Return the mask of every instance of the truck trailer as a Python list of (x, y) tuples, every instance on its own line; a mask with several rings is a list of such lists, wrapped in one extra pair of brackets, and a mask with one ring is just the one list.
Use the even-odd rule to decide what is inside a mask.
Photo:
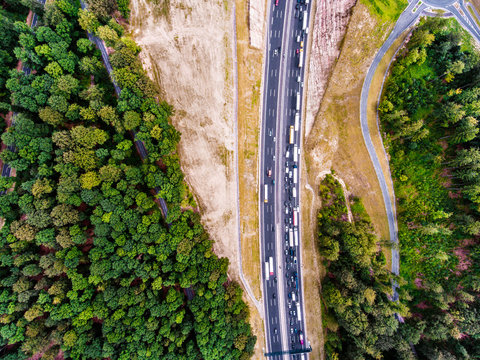
[(269, 266), (270, 276), (273, 276), (274, 275), (273, 262), (273, 258), (271, 257), (269, 257)]

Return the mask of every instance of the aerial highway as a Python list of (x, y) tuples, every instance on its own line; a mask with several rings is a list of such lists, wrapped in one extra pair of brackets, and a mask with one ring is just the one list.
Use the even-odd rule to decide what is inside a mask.
[(307, 359), (309, 346), (306, 333), (301, 264), (300, 207), (300, 169), (301, 123), (305, 56), (308, 33), (310, 6), (308, 0), (293, 1), (271, 0), (268, 4), (266, 49), (263, 94), (261, 151), (260, 160), (260, 224), (265, 316), (266, 347), (265, 352), (271, 358), (286, 359)]

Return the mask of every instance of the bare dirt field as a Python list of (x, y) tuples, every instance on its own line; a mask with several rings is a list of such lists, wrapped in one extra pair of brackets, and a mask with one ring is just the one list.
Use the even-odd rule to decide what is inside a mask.
[(352, 8), (355, 4), (357, 0), (341, 0), (337, 1), (323, 0), (317, 0), (313, 25), (314, 32), (313, 39), (309, 53), (310, 61), (308, 77), (308, 90), (306, 96), (307, 102), (305, 128), (306, 137), (310, 133), (315, 117), (318, 111), (330, 76), (334, 65), (340, 53), (341, 42), (344, 37), (347, 25), (350, 18)]
[[(258, 147), (260, 131), (260, 112), (262, 65), (264, 55), (263, 46), (264, 27), (257, 23), (261, 21), (265, 25), (265, 4), (252, 3), (248, 7), (248, 2), (241, 0), (236, 0), (237, 34), (238, 82), (238, 146), (239, 166), (240, 222), (242, 241), (242, 255), (244, 272), (257, 299), (261, 299), (260, 266), (258, 203)], [(253, 21), (257, 24), (253, 27), (248, 25)]]

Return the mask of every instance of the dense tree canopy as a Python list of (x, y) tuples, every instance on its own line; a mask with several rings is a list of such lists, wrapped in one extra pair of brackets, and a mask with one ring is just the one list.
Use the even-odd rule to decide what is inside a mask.
[[(15, 178), (0, 180), (1, 190), (10, 189), (0, 199), (0, 216), (6, 221), (0, 231), (0, 344), (3, 358), (25, 359), (32, 356), (54, 359), (61, 351), (63, 358), (82, 359), (249, 359), (256, 341), (248, 323), (249, 311), (242, 299), (242, 289), (227, 278), (228, 261), (213, 254), (212, 242), (202, 226), (198, 213), (180, 208), (180, 204), (188, 195), (176, 152), (180, 135), (170, 123), (171, 106), (156, 100), (155, 88), (143, 71), (136, 56), (140, 50), (132, 40), (122, 37), (122, 31), (111, 23), (109, 7), (99, 18), (92, 12), (78, 11), (78, 2), (67, 0), (57, 0), (46, 5), (42, 25), (34, 30), (18, 25), (19, 41), (15, 54), (35, 70), (28, 75), (12, 70), (6, 83), (16, 115), (16, 123), (1, 136), (5, 144), (15, 146), (16, 151), (4, 150), (0, 157), (17, 170)], [(99, 35), (108, 35), (115, 51), (115, 78), (122, 87), (121, 98), (116, 98), (108, 75), (101, 64), (100, 52), (87, 42), (87, 33), (79, 26), (96, 22)], [(156, 186), (169, 206), (169, 216), (164, 220), (151, 192)], [(142, 164), (136, 150), (135, 140), (143, 140), (149, 154)]]
[[(398, 200), (399, 236), (402, 272), (412, 297), (409, 303), (410, 311), (415, 315), (406, 322), (421, 330), (415, 337), (415, 348), (420, 359), (472, 359), (480, 357), (477, 327), (470, 324), (479, 322), (480, 270), (478, 266), (478, 236), (480, 232), (480, 165), (479, 134), (480, 100), (479, 76), (480, 64), (478, 53), (471, 44), (471, 39), (453, 20), (429, 19), (421, 22), (408, 44), (394, 64), (380, 107), (382, 126), (387, 135), (385, 140), (390, 156), (396, 196)], [(423, 54), (418, 57), (411, 54)]]

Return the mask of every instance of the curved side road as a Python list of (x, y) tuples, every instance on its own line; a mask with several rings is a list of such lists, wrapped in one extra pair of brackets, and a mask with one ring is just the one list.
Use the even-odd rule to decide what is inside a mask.
[[(367, 101), (372, 80), (378, 66), (387, 51), (393, 43), (405, 30), (416, 22), (426, 7), (424, 4), (419, 4), (419, 1), (412, 1), (400, 16), (394, 28), (389, 36), (377, 53), (368, 71), (362, 88), (360, 104), (360, 119), (363, 138), (376, 173), (382, 193), (388, 220), (390, 236), (390, 240), (397, 245), (398, 245), (398, 235), (395, 205), (390, 199), (394, 198), (393, 188), (391, 195), (377, 155), (373, 145), (368, 125), (367, 112)], [(398, 246), (392, 248), (392, 273), (399, 275), (399, 255)], [(399, 296), (395, 291), (394, 300)]]

